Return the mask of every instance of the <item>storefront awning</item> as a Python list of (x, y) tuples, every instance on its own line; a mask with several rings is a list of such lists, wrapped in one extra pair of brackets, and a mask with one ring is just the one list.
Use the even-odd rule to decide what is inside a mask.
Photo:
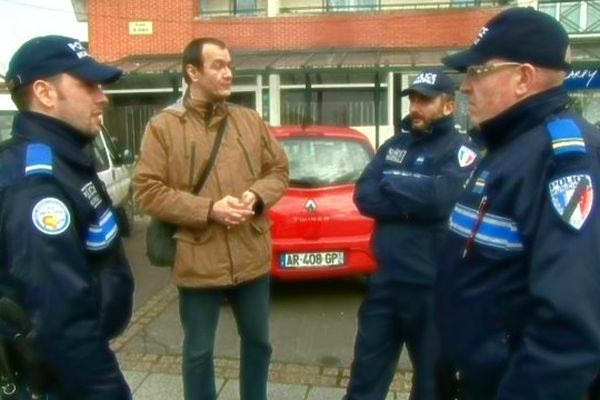
[[(441, 66), (440, 59), (456, 51), (456, 49), (324, 49), (320, 50), (263, 52), (233, 51), (232, 55), (237, 72), (257, 74), (297, 70), (365, 69), (392, 70), (396, 71), (409, 70), (430, 66)], [(115, 61), (111, 64), (122, 69), (127, 73), (143, 74), (180, 73), (180, 54), (162, 55), (132, 56)], [(573, 64), (579, 68), (600, 67), (600, 44), (585, 42), (572, 44)]]
[[(420, 67), (440, 65), (440, 59), (452, 51), (441, 49), (437, 50), (397, 49), (338, 50), (330, 49), (331, 50), (280, 52), (233, 52), (232, 56), (237, 73), (269, 73), (296, 70), (366, 69), (393, 70), (412, 69)], [(131, 56), (116, 61), (111, 64), (122, 69), (127, 73), (168, 73), (180, 71), (180, 55), (169, 55)]]

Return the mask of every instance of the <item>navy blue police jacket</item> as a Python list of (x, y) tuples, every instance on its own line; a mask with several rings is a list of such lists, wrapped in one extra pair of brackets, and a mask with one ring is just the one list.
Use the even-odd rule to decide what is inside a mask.
[(10, 297), (22, 305), (32, 325), (31, 342), (55, 380), (55, 389), (64, 399), (130, 399), (130, 392), (107, 341), (126, 328), (132, 312), (133, 279), (120, 238), (110, 198), (96, 173), (93, 161), (84, 148), (90, 141), (66, 124), (38, 113), (25, 112), (17, 115), (13, 125), (13, 137), (0, 153), (0, 258), (0, 295)]
[(586, 389), (600, 365), (600, 220), (598, 212), (600, 133), (583, 119), (566, 109), (568, 95), (561, 86), (528, 98), (483, 124), (481, 131), (489, 152), (476, 169), (450, 218), (450, 234), (440, 258), (437, 287), (438, 316), (444, 349), (467, 382), (493, 392), (496, 400), (583, 400)]
[(362, 173), (355, 187), (354, 201), (361, 214), (373, 218), (375, 223), (372, 239), (372, 247), (379, 269), (371, 277), (371, 284), (383, 284), (397, 282), (416, 285), (433, 286), (436, 272), (436, 254), (444, 240), (448, 229), (447, 220), (454, 204), (463, 188), (479, 157), (478, 151), (467, 136), (456, 131), (453, 117), (446, 117), (433, 122), (427, 132), (412, 132), (410, 117), (402, 120), (402, 130), (384, 143)]

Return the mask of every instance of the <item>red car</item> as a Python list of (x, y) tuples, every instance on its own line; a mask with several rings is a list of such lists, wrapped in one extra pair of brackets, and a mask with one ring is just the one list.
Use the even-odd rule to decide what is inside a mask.
[(351, 128), (323, 126), (284, 126), (272, 128), (273, 134), (282, 144), (288, 156), (290, 168), (290, 184), (287, 192), (277, 204), (270, 210), (269, 214), (274, 223), (271, 230), (273, 241), (273, 256), (271, 274), (275, 279), (286, 280), (325, 278), (371, 273), (375, 270), (376, 264), (370, 248), (370, 240), (374, 221), (359, 214), (352, 200), (355, 183), (364, 168), (374, 155), (374, 149), (365, 135)]

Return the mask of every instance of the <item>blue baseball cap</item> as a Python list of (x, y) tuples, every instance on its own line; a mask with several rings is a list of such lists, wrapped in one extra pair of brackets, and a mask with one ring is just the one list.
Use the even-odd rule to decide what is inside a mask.
[(444, 93), (450, 95), (454, 95), (455, 87), (454, 82), (440, 69), (434, 68), (424, 70), (418, 75), (408, 88), (403, 90), (400, 94), (402, 96), (406, 96), (412, 92), (416, 92), (430, 98), (435, 97)]
[(488, 21), (481, 29), (470, 48), (466, 50), (443, 58), (442, 63), (450, 68), (463, 72), (470, 66), (483, 64), (490, 59), (499, 58), (522, 63), (529, 63), (536, 66), (568, 71), (571, 67), (570, 63), (569, 37), (565, 29), (556, 19), (549, 15), (529, 7), (518, 7), (508, 9), (501, 12)]
[(76, 39), (55, 35), (32, 38), (23, 44), (14, 54), (10, 60), (5, 79), (7, 86), (11, 92), (22, 86), (29, 84), (38, 79), (49, 77), (59, 73), (66, 72), (86, 82), (103, 83), (110, 83), (119, 79), (122, 73), (119, 69), (100, 63), (90, 56), (82, 44)]

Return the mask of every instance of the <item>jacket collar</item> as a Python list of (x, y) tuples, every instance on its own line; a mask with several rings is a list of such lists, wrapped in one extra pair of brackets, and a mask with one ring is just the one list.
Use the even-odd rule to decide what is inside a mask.
[(183, 100), (184, 107), (192, 113), (198, 116), (207, 124), (210, 122), (213, 116), (224, 116), (227, 112), (227, 103), (224, 101), (213, 103), (205, 101), (191, 98), (189, 90), (185, 94)]
[(497, 116), (481, 124), (481, 128), (480, 133), (485, 144), (489, 151), (493, 151), (527, 131), (540, 124), (551, 115), (555, 114), (565, 108), (569, 100), (567, 91), (561, 86), (544, 91), (525, 99), (506, 110)]
[(71, 126), (60, 120), (38, 113), (26, 111), (18, 113), (13, 124), (13, 136), (22, 140), (29, 142), (35, 142), (45, 144), (49, 146), (62, 157), (85, 167), (93, 167), (93, 160), (90, 155), (85, 152), (84, 148), (94, 140), (94, 137), (87, 137)]

